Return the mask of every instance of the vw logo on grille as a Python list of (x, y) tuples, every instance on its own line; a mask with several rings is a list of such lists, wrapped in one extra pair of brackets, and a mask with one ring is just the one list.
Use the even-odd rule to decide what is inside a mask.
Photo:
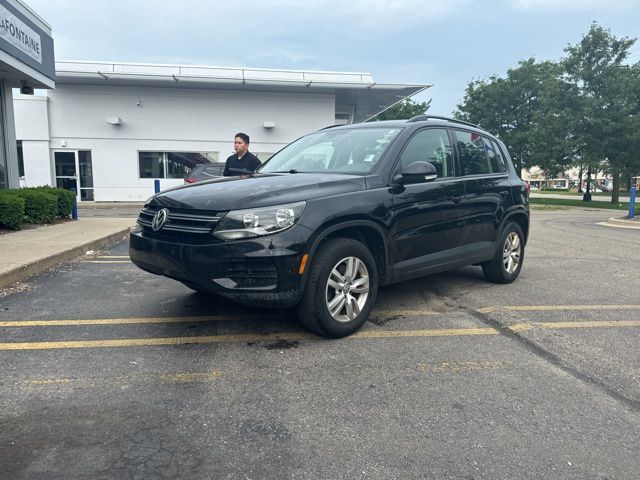
[(163, 208), (156, 213), (153, 218), (151, 225), (154, 231), (159, 231), (163, 227), (167, 220), (169, 213), (168, 209)]

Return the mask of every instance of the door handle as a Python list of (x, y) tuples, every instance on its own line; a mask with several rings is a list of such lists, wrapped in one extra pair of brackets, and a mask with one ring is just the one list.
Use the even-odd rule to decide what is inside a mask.
[(461, 195), (453, 195), (455, 196), (450, 196), (449, 199), (455, 203), (459, 203), (462, 200), (463, 196)]

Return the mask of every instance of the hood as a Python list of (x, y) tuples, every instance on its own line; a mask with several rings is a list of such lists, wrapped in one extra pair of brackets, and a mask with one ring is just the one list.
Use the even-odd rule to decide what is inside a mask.
[(178, 187), (156, 194), (148, 204), (164, 207), (217, 211), (233, 210), (283, 204), (357, 191), (365, 189), (365, 178), (360, 176), (336, 174), (314, 174), (302, 173), (290, 174), (258, 174), (247, 178), (226, 177)]

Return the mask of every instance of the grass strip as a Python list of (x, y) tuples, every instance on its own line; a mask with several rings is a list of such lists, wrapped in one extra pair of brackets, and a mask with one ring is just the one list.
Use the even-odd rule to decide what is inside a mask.
[(534, 205), (555, 206), (561, 206), (585, 208), (610, 209), (615, 210), (623, 210), (628, 211), (629, 207), (629, 202), (621, 202), (614, 204), (604, 201), (586, 201), (575, 199), (542, 198), (530, 198), (530, 204)]

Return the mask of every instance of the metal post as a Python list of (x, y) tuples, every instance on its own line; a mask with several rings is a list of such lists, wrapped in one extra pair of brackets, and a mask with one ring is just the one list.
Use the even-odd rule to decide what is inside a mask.
[(78, 216), (77, 199), (77, 189), (73, 188), (70, 190), (74, 192), (74, 199), (72, 209), (72, 219), (74, 220), (78, 220)]
[(154, 189), (156, 194), (160, 192), (160, 181), (159, 179), (155, 179), (154, 182)]
[(636, 193), (637, 189), (635, 185), (633, 186), (632, 186), (630, 190), (629, 207), (629, 212), (628, 217), (629, 219), (633, 219), (635, 215), (634, 208), (635, 201), (636, 197)]

